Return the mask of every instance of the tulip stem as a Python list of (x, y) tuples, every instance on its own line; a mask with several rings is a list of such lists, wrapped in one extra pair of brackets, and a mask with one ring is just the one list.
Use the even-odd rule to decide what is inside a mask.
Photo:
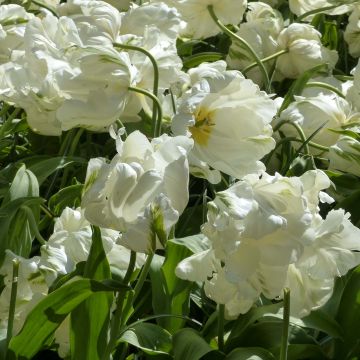
[[(277, 58), (284, 54), (288, 53), (288, 50), (286, 49), (284, 50), (282, 50), (271, 55), (262, 59), (261, 60), (262, 63), (265, 63), (272, 60)], [(259, 63), (255, 62), (245, 67), (242, 71), (242, 73), (245, 74), (250, 70), (255, 67), (259, 65), (257, 64)]]
[(265, 83), (265, 87), (268, 92), (271, 92), (271, 86), (269, 77), (266, 69), (262, 61), (247, 41), (237, 35), (227, 28), (217, 17), (214, 11), (213, 5), (208, 5), (208, 10), (210, 15), (219, 28), (230, 37), (235, 40), (242, 44), (245, 49), (250, 53), (256, 63), (259, 67), (263, 75)]
[(224, 351), (224, 321), (225, 309), (225, 305), (223, 304), (219, 304), (218, 309), (218, 347), (219, 351)]
[(56, 218), (57, 217), (46, 205), (42, 204), (40, 204), (40, 208), (46, 215), (52, 219)]
[[(156, 98), (158, 96), (159, 78), (159, 69), (157, 63), (155, 59), (151, 53), (145, 49), (137, 46), (126, 44), (115, 43), (112, 45), (116, 48), (120, 48), (120, 49), (137, 51), (142, 53), (146, 55), (149, 59), (152, 64), (153, 68), (154, 75), (153, 90), (153, 94)], [(159, 136), (158, 132), (157, 127), (159, 124), (157, 122), (157, 114), (158, 108), (154, 100), (153, 104), (152, 123), (153, 135), (154, 137)]]
[(298, 133), (300, 137), (300, 138), (304, 145), (305, 153), (308, 155), (310, 155), (309, 147), (308, 146), (307, 139), (302, 129), (299, 125), (294, 122), (287, 120), (283, 120), (279, 122), (273, 129), (274, 132), (280, 129), (284, 124), (288, 124), (294, 127)]
[(142, 269), (136, 284), (134, 290), (133, 302), (135, 302), (138, 297), (149, 272), (151, 263), (154, 256), (154, 252), (151, 252), (147, 257), (146, 261)]
[(13, 263), (12, 283), (11, 288), (10, 303), (9, 307), (8, 320), (7, 330), (6, 341), (6, 349), (8, 349), (9, 343), (12, 337), (13, 328), (14, 320), (16, 305), (17, 290), (18, 284), (19, 260), (14, 258)]
[(288, 344), (289, 331), (290, 315), (290, 289), (288, 288), (284, 288), (283, 293), (284, 291), (283, 320), (283, 324), (282, 339), (280, 353), (280, 360), (287, 360)]
[[(112, 320), (110, 332), (110, 337), (109, 342), (106, 347), (102, 359), (104, 360), (108, 360), (116, 344), (116, 343), (122, 322), (123, 314), (123, 306), (125, 298), (126, 291), (119, 291), (116, 302), (116, 309)], [(132, 275), (134, 271), (136, 260), (136, 252), (131, 251), (129, 263), (128, 268), (125, 275), (123, 279), (123, 284), (126, 285), (128, 284)]]
[(162, 111), (162, 107), (159, 100), (155, 95), (150, 92), (146, 90), (135, 87), (128, 87), (129, 90), (132, 91), (142, 94), (152, 99), (155, 106), (157, 106), (157, 118), (155, 122), (154, 133), (153, 131), (153, 136), (156, 137), (161, 135), (161, 131), (162, 115), (163, 117)]
[(333, 92), (339, 96), (343, 98), (345, 98), (344, 94), (338, 89), (332, 85), (321, 82), (310, 82), (306, 83), (305, 87), (314, 87), (323, 88), (329, 90)]

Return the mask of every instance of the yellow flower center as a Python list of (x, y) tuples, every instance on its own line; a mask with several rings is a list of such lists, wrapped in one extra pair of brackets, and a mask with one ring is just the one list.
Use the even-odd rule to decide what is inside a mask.
[(211, 117), (212, 114), (203, 109), (200, 109), (195, 116), (195, 125), (191, 127), (189, 127), (189, 131), (190, 131), (194, 140), (198, 145), (203, 146), (207, 146), (209, 138), (211, 134), (212, 130), (212, 128), (215, 124)]

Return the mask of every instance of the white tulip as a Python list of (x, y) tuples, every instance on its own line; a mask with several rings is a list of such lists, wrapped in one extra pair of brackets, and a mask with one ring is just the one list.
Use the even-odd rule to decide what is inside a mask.
[(123, 232), (121, 243), (135, 251), (148, 253), (154, 249), (155, 244), (151, 243), (151, 231), (154, 221), (161, 221), (163, 229), (167, 234), (187, 205), (188, 199), (188, 179), (189, 175), (187, 155), (192, 146), (192, 141), (184, 136), (170, 137), (165, 134), (158, 138), (153, 139), (151, 143), (138, 130), (129, 135), (124, 142), (119, 138), (117, 142), (118, 153), (109, 163), (104, 159), (99, 158), (90, 160), (87, 173), (82, 205), (85, 211), (85, 216), (90, 223)]
[[(321, 94), (314, 97), (296, 97), (296, 101), (290, 104), (288, 108), (281, 113), (280, 120), (288, 120), (297, 124), (301, 127), (307, 138), (317, 131), (319, 131), (312, 137), (312, 141), (324, 146), (330, 146), (335, 144), (339, 138), (339, 134), (331, 130), (342, 130), (343, 126), (355, 123), (360, 123), (360, 113), (355, 113), (348, 102), (344, 99), (336, 95), (325, 95)], [(298, 136), (297, 132), (291, 125), (285, 124), (280, 129), (288, 136)], [(321, 150), (310, 148), (313, 153), (318, 154)]]
[(177, 276), (193, 281), (205, 281), (205, 293), (213, 300), (225, 306), (227, 316), (231, 318), (248, 311), (261, 294), (272, 300), (281, 295), (286, 282), (289, 265), (297, 263), (302, 256), (306, 247), (313, 244), (316, 231), (310, 228), (319, 217), (318, 201), (332, 201), (321, 192), (331, 184), (326, 175), (320, 171), (309, 171), (301, 177), (286, 178), (279, 175), (271, 176), (265, 173), (260, 177), (251, 174), (235, 184), (225, 191), (218, 193), (214, 201), (208, 204), (208, 220), (201, 230), (211, 242), (210, 249), (182, 261), (178, 266), (176, 272)]
[(355, 57), (355, 58), (360, 56), (360, 5), (355, 5), (353, 10), (350, 16), (349, 17), (349, 21), (344, 33), (344, 38), (347, 43), (349, 47), (349, 52), (351, 56)]
[[(172, 130), (177, 135), (187, 135), (193, 138), (195, 143), (192, 155), (205, 162), (215, 169), (238, 178), (253, 172), (259, 173), (266, 168), (259, 160), (274, 148), (275, 143), (272, 137), (272, 130), (270, 123), (276, 112), (275, 103), (250, 80), (244, 78), (240, 73), (233, 71), (220, 72), (214, 67), (208, 68), (203, 65), (204, 71), (198, 72), (196, 76), (208, 76), (196, 82), (189, 92), (183, 95), (179, 100), (178, 114), (172, 119)], [(190, 74), (192, 78), (196, 74)]]
[(306, 71), (318, 65), (327, 63), (330, 69), (333, 69), (338, 60), (338, 53), (334, 50), (329, 50), (321, 44), (321, 35), (313, 26), (306, 24), (292, 23), (279, 34), (277, 41), (281, 50), (286, 50), (289, 52), (277, 58), (276, 67), (281, 75), (290, 78), (296, 78), (303, 74)]
[(338, 141), (334, 145), (330, 147), (329, 155), (328, 155), (330, 162), (329, 169), (336, 170), (340, 170), (340, 171), (353, 174), (360, 177), (360, 144), (359, 140), (350, 136), (343, 135), (339, 137)]
[(170, 6), (176, 8), (179, 12), (182, 19), (186, 22), (186, 26), (181, 35), (196, 38), (204, 38), (216, 35), (222, 31), (219, 28), (211, 17), (208, 10), (208, 6), (212, 5), (215, 13), (219, 20), (226, 25), (231, 24), (236, 25), (240, 23), (247, 6), (247, 0), (178, 0), (160, 0)]
[(302, 255), (296, 263), (289, 266), (286, 284), (291, 289), (291, 311), (295, 316), (300, 317), (308, 315), (310, 311), (315, 310), (325, 304), (332, 294), (334, 286), (334, 278), (345, 275), (350, 269), (356, 266), (360, 263), (360, 230), (349, 222), (350, 214), (345, 214), (343, 209), (330, 211), (325, 220), (321, 220), (317, 219), (311, 227), (315, 235), (314, 241), (306, 246)]
[(353, 107), (357, 109), (357, 111), (360, 111), (360, 61), (359, 59), (357, 66), (353, 69), (351, 73), (354, 75), (354, 79), (352, 84), (348, 90), (347, 95), (346, 93), (346, 98), (353, 106)]

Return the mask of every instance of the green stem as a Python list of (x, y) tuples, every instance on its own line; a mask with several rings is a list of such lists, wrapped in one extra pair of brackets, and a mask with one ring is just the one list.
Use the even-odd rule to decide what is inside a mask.
[(14, 259), (13, 262), (13, 266), (12, 283), (11, 288), (10, 303), (8, 317), (7, 333), (6, 340), (6, 349), (8, 349), (8, 346), (10, 341), (12, 337), (13, 328), (14, 320), (16, 305), (17, 289), (18, 285), (18, 281), (19, 263), (18, 259)]
[(289, 333), (290, 313), (290, 289), (288, 288), (284, 288), (284, 303), (283, 308), (284, 306), (283, 315), (283, 326), (282, 337), (280, 355), (280, 360), (287, 360), (288, 342)]
[(134, 289), (134, 293), (133, 302), (134, 303), (138, 297), (145, 281), (147, 277), (150, 267), (152, 260), (154, 256), (154, 252), (151, 252), (147, 257), (147, 258), (143, 267), (140, 274)]
[(305, 19), (309, 16), (319, 13), (329, 10), (335, 9), (335, 8), (340, 6), (338, 5), (330, 5), (332, 6), (328, 6), (312, 10), (307, 12), (303, 14), (298, 17), (297, 16), (296, 22), (299, 22)]
[(310, 82), (306, 83), (305, 87), (314, 87), (323, 88), (331, 91), (335, 93), (339, 96), (343, 98), (345, 98), (345, 97), (341, 91), (335, 87), (329, 84), (328, 84), (321, 82)]
[(145, 95), (152, 99), (155, 106), (156, 104), (157, 108), (157, 118), (155, 124), (153, 136), (156, 137), (161, 135), (161, 126), (163, 114), (162, 111), (162, 107), (159, 100), (155, 95), (150, 92), (146, 90), (135, 87), (128, 87), (129, 90), (132, 91)]
[(271, 89), (269, 77), (266, 69), (264, 65), (261, 60), (253, 49), (248, 42), (234, 33), (225, 26), (217, 17), (214, 11), (213, 5), (208, 5), (208, 10), (210, 15), (219, 28), (225, 33), (235, 40), (242, 44), (245, 48), (251, 55), (259, 67), (264, 77), (266, 91), (271, 92)]
[(131, 251), (130, 256), (129, 265), (126, 273), (123, 280), (124, 285), (127, 285), (129, 282), (132, 274), (133, 274), (135, 266), (136, 260), (137, 255), (135, 251)]
[(34, 215), (32, 211), (28, 206), (24, 205), (20, 207), (24, 212), (25, 210), (28, 219), (31, 230), (33, 231), (35, 236), (41, 245), (45, 245), (46, 243), (46, 241), (42, 236), (39, 231)]
[(39, 1), (35, 0), (31, 0), (31, 4), (32, 3), (38, 6), (48, 10), (49, 11), (56, 17), (59, 18), (59, 17), (55, 10), (51, 7)]
[[(146, 55), (149, 59), (152, 64), (154, 73), (153, 92), (154, 96), (156, 97), (158, 96), (159, 80), (159, 71), (157, 63), (155, 59), (151, 53), (143, 48), (131, 45), (126, 44), (114, 43), (113, 46), (121, 49), (137, 51), (142, 53)], [(153, 135), (154, 137), (158, 136), (157, 133), (158, 135), (157, 125), (159, 125), (156, 120), (157, 118), (157, 110), (158, 110), (157, 106), (154, 101), (153, 104), (153, 112), (152, 117)]]
[[(288, 50), (286, 49), (284, 50), (282, 50), (271, 55), (262, 59), (261, 60), (262, 63), (265, 63), (272, 60), (277, 58), (284, 54), (288, 53)], [(259, 65), (257, 64), (259, 63), (255, 62), (245, 67), (242, 71), (242, 73), (245, 74), (250, 70), (255, 67)]]
[(224, 351), (224, 322), (225, 306), (224, 304), (220, 304), (219, 306), (218, 313), (218, 347), (219, 351)]
[(56, 216), (48, 207), (43, 204), (40, 204), (40, 208), (46, 215), (52, 219), (54, 219)]
[[(284, 124), (288, 124), (294, 127), (298, 133), (303, 143), (306, 143), (307, 139), (302, 129), (299, 125), (294, 122), (287, 120), (283, 120), (279, 122), (273, 129), (274, 132), (280, 129)], [(305, 151), (306, 154), (310, 155), (308, 144), (307, 143), (304, 147)]]
[[(108, 360), (112, 352), (115, 347), (118, 336), (122, 322), (123, 312), (123, 306), (125, 298), (126, 291), (119, 291), (116, 302), (117, 303), (115, 312), (112, 320), (110, 332), (110, 338), (109, 342), (106, 347), (102, 359), (104, 360)], [(132, 274), (134, 270), (136, 261), (136, 252), (131, 251), (129, 263), (128, 268), (124, 277), (123, 282), (124, 285), (127, 285), (130, 280)]]

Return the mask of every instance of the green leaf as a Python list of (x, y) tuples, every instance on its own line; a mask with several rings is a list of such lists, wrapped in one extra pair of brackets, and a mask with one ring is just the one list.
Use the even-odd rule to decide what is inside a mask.
[(288, 360), (324, 360), (329, 359), (325, 354), (320, 345), (306, 344), (292, 344), (288, 346), (288, 354), (287, 356)]
[(226, 343), (226, 350), (229, 351), (237, 347), (240, 339), (243, 334), (251, 324), (268, 314), (277, 313), (282, 306), (282, 302), (275, 304), (262, 306), (254, 308), (249, 311), (244, 315), (240, 315), (234, 323), (231, 331)]
[(336, 319), (343, 329), (344, 334), (343, 341), (339, 340), (336, 343), (335, 351), (336, 359), (350, 359), (360, 356), (360, 341), (359, 334), (360, 312), (360, 265), (352, 273), (344, 289), (337, 315), (336, 314)]
[(174, 360), (197, 360), (215, 350), (201, 337), (199, 333), (192, 329), (184, 328), (173, 335), (173, 348)]
[[(110, 319), (110, 311), (113, 299), (113, 293), (108, 292), (94, 294), (84, 301), (75, 309), (71, 312), (71, 331), (70, 335), (71, 353), (72, 359), (80, 360), (83, 359), (101, 359), (103, 353), (107, 344), (108, 330)], [(99, 280), (111, 279), (110, 267), (105, 254), (102, 241), (100, 229), (96, 227), (93, 227), (92, 243), (88, 259), (85, 265), (84, 273), (84, 277)]]
[[(188, 315), (190, 308), (190, 291), (192, 287), (192, 283), (181, 279), (175, 276), (175, 269), (180, 261), (196, 252), (201, 251), (205, 246), (202, 242), (203, 236), (199, 235), (181, 239), (172, 239), (167, 242), (166, 254), (165, 261), (155, 257), (150, 271), (152, 290), (152, 299), (154, 314)], [(158, 318), (158, 324), (173, 333), (184, 326), (185, 320), (180, 318), (172, 317)]]
[(38, 156), (30, 159), (22, 160), (29, 162), (28, 168), (35, 174), (37, 178), (40, 185), (54, 172), (59, 169), (65, 168), (67, 166), (74, 163), (83, 164), (88, 163), (85, 159), (78, 157), (50, 157)]
[[(9, 249), (18, 255), (26, 257), (30, 254), (33, 234), (30, 228), (27, 216), (24, 210), (21, 210), (21, 206), (38, 207), (43, 201), (40, 197), (26, 197), (24, 198), (16, 198), (0, 208), (0, 267), (3, 261), (6, 249)], [(36, 217), (36, 212), (33, 216)]]
[(203, 234), (199, 234), (195, 235), (182, 238), (177, 238), (169, 240), (169, 242), (183, 246), (190, 250), (193, 254), (201, 252), (209, 249), (209, 243), (208, 243), (204, 241), (205, 237)]
[(240, 348), (236, 349), (233, 351), (227, 356), (226, 356), (225, 360), (275, 360), (275, 358), (272, 353), (265, 349), (254, 347), (252, 348)]
[(157, 354), (168, 354), (171, 349), (172, 341), (171, 334), (164, 329), (157, 325), (149, 323), (145, 323), (141, 322), (130, 326), (127, 329), (121, 336), (119, 341), (128, 343), (138, 348), (143, 350), (145, 353), (154, 355)]
[(328, 65), (326, 64), (320, 64), (304, 72), (298, 79), (294, 81), (287, 93), (278, 112), (278, 114), (279, 114), (289, 106), (291, 102), (295, 100), (294, 96), (297, 95), (301, 95), (302, 92), (307, 82), (315, 75), (328, 69)]
[(62, 189), (51, 197), (49, 200), (49, 207), (56, 215), (60, 215), (63, 210), (67, 207), (75, 208), (80, 206), (81, 201), (81, 197), (83, 186), (82, 184), (75, 184), (77, 185), (72, 185)]
[[(269, 349), (279, 350), (280, 346), (283, 327), (282, 320), (263, 320), (249, 326), (237, 340), (237, 346), (255, 347), (258, 346)], [(315, 340), (302, 328), (294, 324), (290, 324), (289, 329), (289, 344), (316, 344)]]
[(189, 68), (187, 69), (192, 68), (197, 66), (204, 62), (212, 62), (224, 59), (224, 54), (216, 52), (203, 52), (205, 53), (200, 53), (186, 57), (183, 61), (183, 63), (184, 67)]
[(113, 291), (113, 288), (95, 280), (87, 279), (79, 279), (63, 286), (50, 294), (36, 305), (34, 309), (29, 314), (22, 329), (19, 334), (11, 339), (9, 346), (9, 360), (22, 358), (31, 359), (39, 351), (52, 335), (69, 313), (90, 296), (96, 292)]
[(334, 338), (342, 338), (343, 331), (341, 327), (336, 320), (324, 311), (320, 309), (312, 312), (307, 316), (301, 319), (305, 326), (309, 328), (318, 330), (323, 332), (329, 335)]

